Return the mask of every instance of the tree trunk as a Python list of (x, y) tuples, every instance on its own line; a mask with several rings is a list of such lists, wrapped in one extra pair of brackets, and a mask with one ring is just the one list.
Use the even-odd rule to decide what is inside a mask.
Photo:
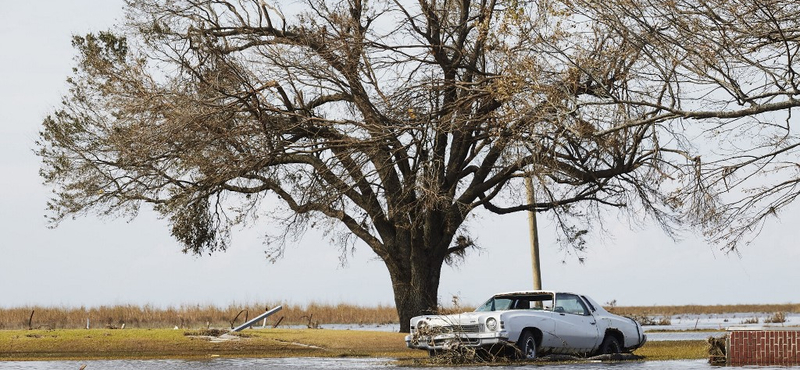
[(387, 264), (392, 282), (396, 306), (400, 323), (400, 332), (410, 333), (410, 319), (415, 316), (426, 314), (433, 314), (438, 312), (438, 288), (443, 260), (432, 258), (421, 261), (413, 261), (412, 257), (400, 266)]

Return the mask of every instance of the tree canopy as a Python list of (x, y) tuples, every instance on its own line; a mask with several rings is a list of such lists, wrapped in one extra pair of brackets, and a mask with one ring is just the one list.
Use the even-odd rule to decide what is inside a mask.
[[(49, 205), (54, 224), (66, 217), (90, 213), (135, 215), (143, 204), (150, 204), (169, 221), (173, 235), (189, 253), (204, 253), (227, 249), (231, 227), (264, 219), (284, 225), (269, 251), (278, 258), (287, 239), (314, 225), (339, 234), (342, 248), (359, 241), (375, 252), (389, 269), (403, 332), (408, 330), (409, 317), (436, 308), (441, 267), (473, 246), (467, 218), (479, 208), (498, 214), (526, 211), (547, 212), (556, 220), (564, 243), (579, 250), (586, 247), (582, 238), (608, 207), (650, 217), (670, 233), (683, 223), (718, 231), (708, 235), (733, 242), (726, 247), (734, 251), (740, 234), (760, 225), (765, 216), (793, 200), (797, 193), (796, 137), (791, 127), (790, 108), (797, 106), (798, 5), (786, 0), (750, 1), (694, 0), (661, 2), (644, 0), (568, 1), (481, 0), (347, 1), (308, 0), (291, 8), (259, 1), (129, 0), (127, 23), (118, 30), (74, 38), (78, 63), (61, 107), (46, 119), (39, 144), (43, 178), (57, 190)], [(743, 192), (755, 175), (780, 170), (795, 178), (763, 188), (758, 194)], [(537, 203), (529, 204), (519, 189), (526, 175), (534, 179)]]

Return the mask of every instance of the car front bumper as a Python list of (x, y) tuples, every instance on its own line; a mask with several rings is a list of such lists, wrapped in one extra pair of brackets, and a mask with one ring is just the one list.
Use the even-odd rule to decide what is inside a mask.
[(450, 333), (428, 336), (411, 334), (405, 337), (406, 344), (408, 348), (439, 351), (440, 350), (450, 350), (459, 347), (489, 347), (504, 346), (508, 344), (508, 333), (504, 331), (498, 332), (470, 333)]

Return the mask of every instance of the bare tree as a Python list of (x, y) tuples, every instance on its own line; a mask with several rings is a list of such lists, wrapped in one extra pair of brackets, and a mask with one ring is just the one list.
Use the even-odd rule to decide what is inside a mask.
[[(49, 205), (55, 225), (68, 216), (91, 213), (135, 215), (142, 204), (150, 204), (168, 219), (185, 252), (201, 253), (227, 249), (230, 227), (267, 216), (285, 227), (269, 250), (271, 258), (279, 257), (287, 239), (315, 226), (338, 234), (344, 251), (358, 241), (370, 247), (388, 267), (402, 331), (409, 331), (409, 318), (435, 308), (442, 264), (461, 257), (473, 244), (467, 220), (479, 207), (498, 214), (531, 210), (550, 213), (558, 223), (564, 243), (581, 251), (583, 237), (608, 207), (649, 216), (671, 233), (687, 205), (677, 192), (692, 184), (703, 186), (715, 177), (713, 168), (698, 166), (697, 151), (686, 137), (686, 120), (711, 122), (718, 127), (766, 112), (794, 107), (794, 74), (771, 68), (771, 59), (752, 59), (772, 49), (771, 58), (793, 56), (792, 35), (765, 33), (761, 43), (726, 42), (715, 48), (680, 13), (665, 18), (668, 7), (643, 1), (565, 2), (496, 0), (344, 1), (307, 0), (301, 9), (284, 9), (259, 1), (128, 1), (128, 22), (122, 33), (102, 33), (73, 39), (80, 56), (62, 107), (45, 120), (38, 151), (44, 160), (42, 176), (57, 189)], [(537, 203), (529, 204), (518, 192), (526, 173), (536, 178)], [(705, 1), (670, 5), (702, 21)], [(756, 88), (752, 75), (738, 73), (739, 64), (770, 75)], [(719, 203), (712, 188), (704, 187), (710, 197), (704, 207)], [(705, 26), (709, 32), (726, 33), (728, 25)], [(750, 27), (749, 19), (732, 19), (739, 27)], [(776, 13), (784, 2), (763, 5)], [(683, 33), (691, 33), (697, 40), (683, 40)]]
[(647, 111), (647, 115), (621, 121), (616, 127), (627, 127), (658, 122), (670, 123), (666, 130), (687, 139), (682, 146), (690, 162), (675, 175), (676, 184), (670, 197), (672, 204), (683, 211), (693, 224), (702, 228), (710, 240), (723, 243), (723, 251), (732, 252), (744, 241), (749, 243), (760, 231), (766, 221), (795, 200), (800, 192), (799, 137), (793, 123), (791, 108), (798, 106), (800, 34), (800, 4), (781, 0), (736, 1), (716, 0), (668, 1), (635, 0), (622, 2), (575, 1), (570, 3), (570, 8), (611, 40), (625, 43), (636, 50), (639, 65), (635, 69), (638, 76), (626, 79), (628, 95), (617, 103)]

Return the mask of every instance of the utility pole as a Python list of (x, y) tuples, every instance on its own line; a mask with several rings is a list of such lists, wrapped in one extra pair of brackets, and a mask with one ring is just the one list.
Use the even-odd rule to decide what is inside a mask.
[[(530, 234), (530, 242), (532, 262), (533, 284), (534, 290), (541, 290), (542, 288), (540, 264), (539, 252), (538, 231), (536, 215), (536, 211), (530, 210), (528, 213), (529, 228)], [(525, 176), (525, 181), (528, 198), (528, 204), (535, 205), (535, 198), (533, 188), (533, 184), (531, 176)]]

